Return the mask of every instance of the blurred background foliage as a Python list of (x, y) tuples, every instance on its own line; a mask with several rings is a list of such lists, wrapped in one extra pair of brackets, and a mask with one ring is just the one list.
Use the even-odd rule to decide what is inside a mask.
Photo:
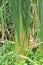
[(0, 0), (0, 65), (43, 65), (43, 0)]
[(2, 6), (3, 2), (3, 0), (0, 0), (0, 8)]

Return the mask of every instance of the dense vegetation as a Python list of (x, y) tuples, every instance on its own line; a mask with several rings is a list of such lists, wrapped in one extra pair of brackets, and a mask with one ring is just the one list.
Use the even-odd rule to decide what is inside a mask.
[(43, 65), (43, 0), (0, 0), (0, 65)]

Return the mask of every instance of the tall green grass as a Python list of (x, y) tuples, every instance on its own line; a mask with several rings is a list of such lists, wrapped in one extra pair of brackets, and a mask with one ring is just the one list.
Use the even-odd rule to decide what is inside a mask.
[[(40, 35), (41, 39), (40, 37), (41, 41), (43, 41), (43, 1), (41, 0), (36, 1), (38, 2), (38, 3), (34, 3), (33, 0), (8, 0), (10, 1), (6, 0), (3, 0), (4, 12), (4, 19), (3, 17), (3, 13), (1, 11), (2, 10), (0, 7), (0, 9), (1, 21), (3, 25), (2, 24), (3, 28), (2, 26), (3, 30), (3, 35), (4, 33), (4, 26), (6, 23), (6, 12), (7, 14), (6, 7), (6, 1), (8, 1), (10, 3), (11, 7), (11, 15), (12, 21), (14, 24), (14, 29), (15, 35), (14, 33), (15, 37), (14, 43), (15, 41), (14, 45), (14, 49), (13, 53), (15, 54), (15, 53), (19, 55), (21, 57), (27, 59), (31, 62), (32, 62), (36, 65), (40, 64), (38, 62), (37, 64), (37, 60), (36, 62), (31, 60), (31, 59), (25, 56), (22, 56), (22, 55), (27, 55), (27, 51), (26, 50), (29, 46), (29, 44), (28, 39), (29, 41), (28, 36), (28, 32), (30, 33), (30, 29), (29, 31), (27, 30), (29, 29), (31, 25), (31, 21), (32, 21), (34, 25), (35, 24), (34, 28), (36, 26), (37, 27), (37, 25), (36, 20), (39, 24), (40, 23)], [(32, 35), (33, 33), (34, 32), (35, 32), (36, 36), (37, 36), (37, 31), (36, 30), (34, 31), (33, 32), (31, 30)], [(32, 10), (31, 12), (30, 9), (32, 5), (33, 10), (32, 8)], [(18, 58), (15, 60), (18, 60), (19, 56)], [(39, 11), (38, 8), (37, 7), (39, 7)], [(32, 12), (34, 10), (34, 13)], [(39, 3), (39, 5), (37, 4)], [(39, 13), (39, 17), (38, 15)], [(40, 16), (40, 20), (39, 18)], [(21, 55), (19, 54), (23, 54)], [(37, 12), (38, 11), (40, 12)], [(37, 21), (37, 19), (38, 19), (38, 20)], [(10, 21), (9, 20), (9, 22), (10, 22)], [(39, 21), (40, 21), (41, 22), (39, 22)], [(36, 29), (37, 29), (38, 28), (36, 28)], [(38, 34), (39, 34), (39, 33), (38, 32)], [(37, 53), (36, 52), (36, 54), (37, 54)], [(37, 37), (36, 37), (36, 38), (37, 38)]]

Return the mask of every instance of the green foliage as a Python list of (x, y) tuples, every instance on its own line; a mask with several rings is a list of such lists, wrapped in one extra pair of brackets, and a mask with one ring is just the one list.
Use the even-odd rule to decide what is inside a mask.
[(40, 0), (39, 1), (39, 11), (40, 15), (39, 13), (40, 23), (40, 40), (43, 41), (43, 0), (40, 1)]
[(3, 2), (4, 1), (0, 0), (0, 8), (2, 6)]
[[(0, 47), (0, 65), (33, 65), (35, 64), (27, 59), (21, 60), (20, 62), (16, 62), (15, 59), (16, 55), (14, 54), (12, 50), (13, 50), (13, 46), (8, 43), (4, 45), (1, 46), (3, 47)], [(37, 53), (37, 49), (35, 55), (33, 51), (32, 53), (28, 48), (27, 50), (27, 54), (28, 58), (29, 58), (35, 62), (36, 64), (37, 65), (42, 65), (43, 63), (43, 55), (38, 52)], [(18, 56), (18, 55), (17, 54), (17, 56)]]
[[(35, 39), (34, 41), (36, 41), (37, 38), (38, 40), (37, 42), (41, 43), (39, 41), (39, 36), (40, 38), (41, 36), (41, 41), (43, 41), (43, 1), (41, 0), (3, 0), (3, 5), (1, 8), (0, 6), (0, 15), (2, 26), (2, 35), (3, 33), (2, 38), (2, 42), (3, 40), (3, 36), (5, 32), (6, 20), (7, 16), (6, 17), (7, 13), (6, 6), (6, 1), (8, 1), (10, 5), (10, 7), (11, 13), (9, 14), (11, 17), (12, 21), (14, 24), (13, 23), (14, 27), (14, 31), (12, 31), (16, 33), (14, 34), (15, 36), (15, 41), (14, 38), (12, 42), (17, 42), (13, 44), (15, 45), (10, 44), (11, 43), (11, 39), (9, 44), (7, 41), (5, 44), (1, 45), (0, 46), (0, 65), (43, 65), (43, 52), (42, 54), (43, 50), (43, 43), (41, 47), (40, 46), (40, 51), (37, 51), (37, 48), (39, 47), (34, 47), (34, 45), (31, 51), (28, 47), (28, 50), (25, 44), (26, 42), (27, 45), (28, 31), (30, 35), (30, 31), (27, 30), (30, 28), (32, 34)], [(24, 60), (20, 60), (19, 62), (15, 61), (19, 59), (17, 58), (20, 57)], [(33, 29), (32, 25), (33, 26), (31, 23), (35, 24), (34, 25), (34, 29), (36, 30), (33, 31), (32, 27)], [(4, 16), (2, 10), (2, 9), (3, 7), (4, 6)], [(40, 25), (39, 25), (39, 21), (37, 21), (38, 19), (39, 18), (41, 19), (39, 19), (40, 21)], [(23, 43), (23, 46), (21, 46), (21, 43)], [(17, 50), (18, 53), (17, 54), (15, 53)], [(36, 21), (38, 22), (38, 23), (37, 25)], [(29, 44), (28, 42), (28, 46), (29, 48)], [(20, 50), (19, 49), (18, 47), (20, 47)], [(8, 22), (9, 22), (11, 21), (6, 21)], [(25, 45), (25, 49), (24, 46), (24, 44)], [(22, 51), (23, 49), (23, 52), (20, 52)], [(17, 48), (16, 50), (14, 49)], [(6, 35), (8, 35), (7, 33)], [(38, 15), (39, 13), (39, 16)], [(40, 36), (39, 35), (40, 33)], [(25, 54), (22, 54), (23, 53)]]
[(13, 45), (11, 45), (8, 43), (7, 42), (4, 46), (3, 44), (1, 48), (0, 46), (0, 65), (15, 65), (12, 63), (14, 63), (13, 59), (14, 59), (13, 53), (12, 49), (13, 51)]
[[(40, 41), (43, 42), (43, 0), (40, 1), (40, 0), (39, 1), (39, 14), (40, 12), (39, 16), (40, 20), (39, 18), (40, 22)], [(43, 43), (40, 47), (41, 52), (43, 47)], [(42, 53), (43, 53), (43, 52), (42, 52)]]
[[(43, 54), (42, 54), (35, 49), (33, 49), (35, 50), (31, 52), (28, 48), (28, 50), (27, 54), (29, 58), (31, 58), (35, 63), (36, 61), (36, 65), (42, 65), (43, 63), (43, 61), (40, 59), (43, 59)], [(35, 64), (29, 61), (27, 59), (26, 62), (28, 65), (33, 65)], [(34, 54), (34, 52), (35, 52), (35, 53)]]

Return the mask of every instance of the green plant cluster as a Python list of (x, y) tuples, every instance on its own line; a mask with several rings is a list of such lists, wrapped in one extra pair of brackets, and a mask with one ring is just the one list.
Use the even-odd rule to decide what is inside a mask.
[[(0, 21), (1, 23), (0, 24), (1, 26), (2, 24), (2, 29), (0, 25), (0, 29), (1, 28), (0, 30), (2, 31), (2, 39), (1, 38), (0, 41), (2, 40), (2, 43), (4, 39), (4, 41), (7, 39), (8, 42), (6, 42), (3, 44), (0, 43), (0, 65), (43, 65), (43, 44), (41, 46), (41, 43), (43, 43), (43, 2), (42, 0), (3, 0), (3, 6), (1, 7), (0, 8), (0, 19), (1, 17)], [(34, 41), (35, 43), (33, 45), (33, 49), (30, 45), (31, 49), (30, 50), (29, 46), (30, 42), (32, 44)], [(7, 37), (9, 36), (9, 39), (6, 38), (6, 36), (4, 36), (4, 34), (9, 35)], [(6, 8), (6, 1), (8, 6), (8, 2), (10, 6), (10, 8), (7, 6)], [(28, 35), (31, 36), (31, 40), (30, 38), (28, 39)], [(4, 15), (3, 12), (3, 8), (4, 6)], [(19, 59), (19, 57), (22, 59), (24, 60), (20, 60)], [(9, 9), (11, 11), (9, 15)], [(11, 29), (9, 29), (9, 25), (10, 25)], [(15, 60), (19, 60), (20, 61), (18, 62)], [(29, 42), (27, 41), (30, 40), (32, 41)], [(8, 25), (8, 27), (5, 26)], [(7, 32), (4, 31), (8, 30), (7, 31)], [(12, 35), (13, 32), (14, 35)], [(14, 44), (12, 44), (13, 41)], [(12, 24), (13, 21), (13, 26)], [(11, 30), (14, 29), (13, 31)], [(11, 37), (14, 36), (13, 38)], [(40, 47), (40, 49), (38, 48), (39, 47)], [(8, 13), (8, 17), (7, 15)], [(9, 22), (10, 24), (8, 24)], [(39, 24), (40, 22), (40, 26)], [(28, 33), (29, 31), (29, 35)], [(34, 46), (35, 44), (35, 48)], [(8, 34), (7, 33), (8, 31)], [(10, 33), (12, 34), (9, 34)], [(39, 43), (39, 45), (38, 44)], [(38, 47), (37, 46), (38, 45)]]
[(0, 47), (0, 65), (15, 65), (13, 64), (14, 62), (13, 60), (14, 58), (12, 51), (13, 53), (12, 49), (13, 51), (13, 46), (7, 43), (7, 44), (2, 45), (2, 47)]
[[(15, 59), (16, 56), (12, 50), (13, 50), (14, 45), (11, 45), (9, 43), (2, 45), (0, 48), (0, 65), (35, 65), (34, 63), (32, 63), (35, 62), (36, 64), (36, 65), (43, 65), (43, 55), (37, 51), (38, 50), (34, 48), (32, 51), (32, 53), (28, 48), (27, 51), (27, 57), (29, 58), (34, 62), (30, 62), (32, 61), (27, 60), (29, 59), (24, 59), (19, 62), (16, 62)], [(34, 52), (35, 52), (35, 53), (34, 54)]]

